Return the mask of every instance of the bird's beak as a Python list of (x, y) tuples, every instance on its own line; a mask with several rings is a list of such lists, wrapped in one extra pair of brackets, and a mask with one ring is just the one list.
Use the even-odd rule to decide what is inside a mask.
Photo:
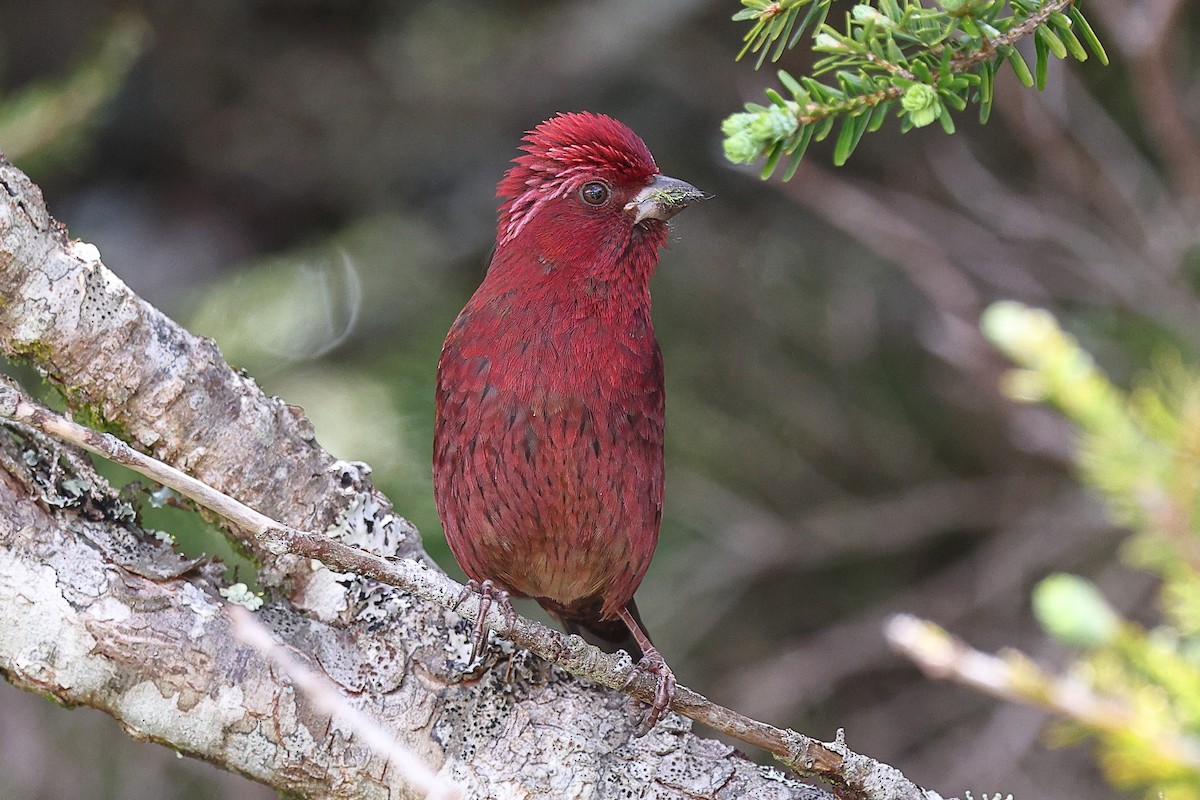
[(634, 224), (650, 219), (666, 221), (693, 202), (704, 197), (704, 193), (684, 181), (658, 174), (624, 207), (625, 211), (632, 212), (634, 216)]

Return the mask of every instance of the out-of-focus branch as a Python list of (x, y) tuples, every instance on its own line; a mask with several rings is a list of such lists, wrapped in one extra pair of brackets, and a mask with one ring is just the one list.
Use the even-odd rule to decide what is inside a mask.
[(982, 309), (978, 292), (950, 259), (936, 237), (910, 222), (874, 197), (873, 193), (820, 167), (809, 164), (801, 167), (798, 180), (774, 186), (777, 191), (861, 242), (882, 257), (898, 265), (940, 311), (971, 323)]
[(1084, 684), (1045, 672), (1026, 657), (1014, 651), (999, 657), (976, 650), (932, 622), (907, 615), (895, 615), (885, 623), (885, 635), (892, 648), (909, 658), (929, 677), (957, 682), (998, 698), (1040, 707), (1074, 720), (1088, 727), (1117, 734), (1145, 736), (1154, 733), (1153, 749), (1162, 759), (1194, 772), (1200, 769), (1200, 741), (1177, 735), (1168, 730), (1150, 731), (1124, 703), (1096, 695)]
[(10, 158), (18, 159), (38, 155), (72, 141), (85, 127), (94, 122), (98, 111), (115, 97), (151, 37), (147, 21), (136, 14), (122, 14), (117, 17), (103, 34), (98, 51), (60, 84), (31, 86), (0, 101), (0, 137)]
[(1131, 3), (1126, 0), (1095, 0), (1093, 7), (1124, 56), (1129, 69), (1132, 87), (1130, 95), (1139, 108), (1138, 116), (1167, 167), (1165, 171), (1176, 188), (1194, 208), (1200, 208), (1200, 147), (1197, 143), (1197, 133), (1180, 103), (1183, 96), (1175, 87), (1170, 65), (1181, 61), (1177, 52), (1181, 28), (1176, 23), (1186, 4), (1178, 0), (1155, 0), (1148, 2)]

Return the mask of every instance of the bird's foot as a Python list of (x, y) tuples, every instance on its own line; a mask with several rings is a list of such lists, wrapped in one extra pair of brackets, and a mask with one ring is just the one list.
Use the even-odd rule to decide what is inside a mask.
[(473, 664), (483, 651), (488, 639), (487, 614), (493, 601), (498, 604), (509, 628), (516, 624), (516, 613), (511, 604), (508, 592), (495, 586), (489, 578), (481, 582), (470, 579), (452, 606), (454, 611), (472, 594), (479, 595), (479, 608), (475, 623), (472, 648), (468, 664)]
[(674, 697), (676, 689), (676, 680), (672, 671), (655, 647), (646, 649), (642, 658), (633, 668), (624, 685), (625, 689), (631, 688), (640, 673), (656, 675), (656, 688), (650, 709), (635, 735), (640, 738), (650, 731), (657, 723), (669, 707)]

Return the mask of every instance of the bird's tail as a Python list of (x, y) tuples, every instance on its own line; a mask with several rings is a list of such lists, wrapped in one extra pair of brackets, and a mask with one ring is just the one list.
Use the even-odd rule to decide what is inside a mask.
[[(569, 634), (578, 634), (587, 641), (606, 652), (613, 653), (620, 649), (626, 650), (636, 664), (644, 654), (626, 625), (621, 619), (609, 620), (601, 620), (598, 615), (575, 615), (557, 608), (547, 608), (550, 614), (555, 617)], [(644, 632), (646, 629), (641, 620), (635, 601), (631, 599), (625, 607)]]

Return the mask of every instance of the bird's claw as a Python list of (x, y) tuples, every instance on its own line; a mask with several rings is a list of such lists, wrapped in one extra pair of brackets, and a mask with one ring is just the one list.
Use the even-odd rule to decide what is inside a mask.
[(487, 615), (492, 603), (496, 602), (504, 615), (507, 624), (510, 628), (516, 624), (516, 613), (511, 604), (508, 592), (495, 586), (489, 578), (481, 582), (470, 578), (452, 606), (454, 611), (472, 594), (477, 594), (479, 598), (479, 606), (474, 628), (472, 648), (467, 664), (473, 664), (482, 653), (488, 638)]
[(645, 735), (656, 725), (673, 701), (676, 689), (676, 680), (674, 674), (655, 647), (646, 650), (641, 660), (634, 666), (624, 684), (626, 690), (633, 686), (641, 672), (656, 676), (656, 686), (653, 701), (650, 705), (650, 709), (634, 736), (639, 738)]

